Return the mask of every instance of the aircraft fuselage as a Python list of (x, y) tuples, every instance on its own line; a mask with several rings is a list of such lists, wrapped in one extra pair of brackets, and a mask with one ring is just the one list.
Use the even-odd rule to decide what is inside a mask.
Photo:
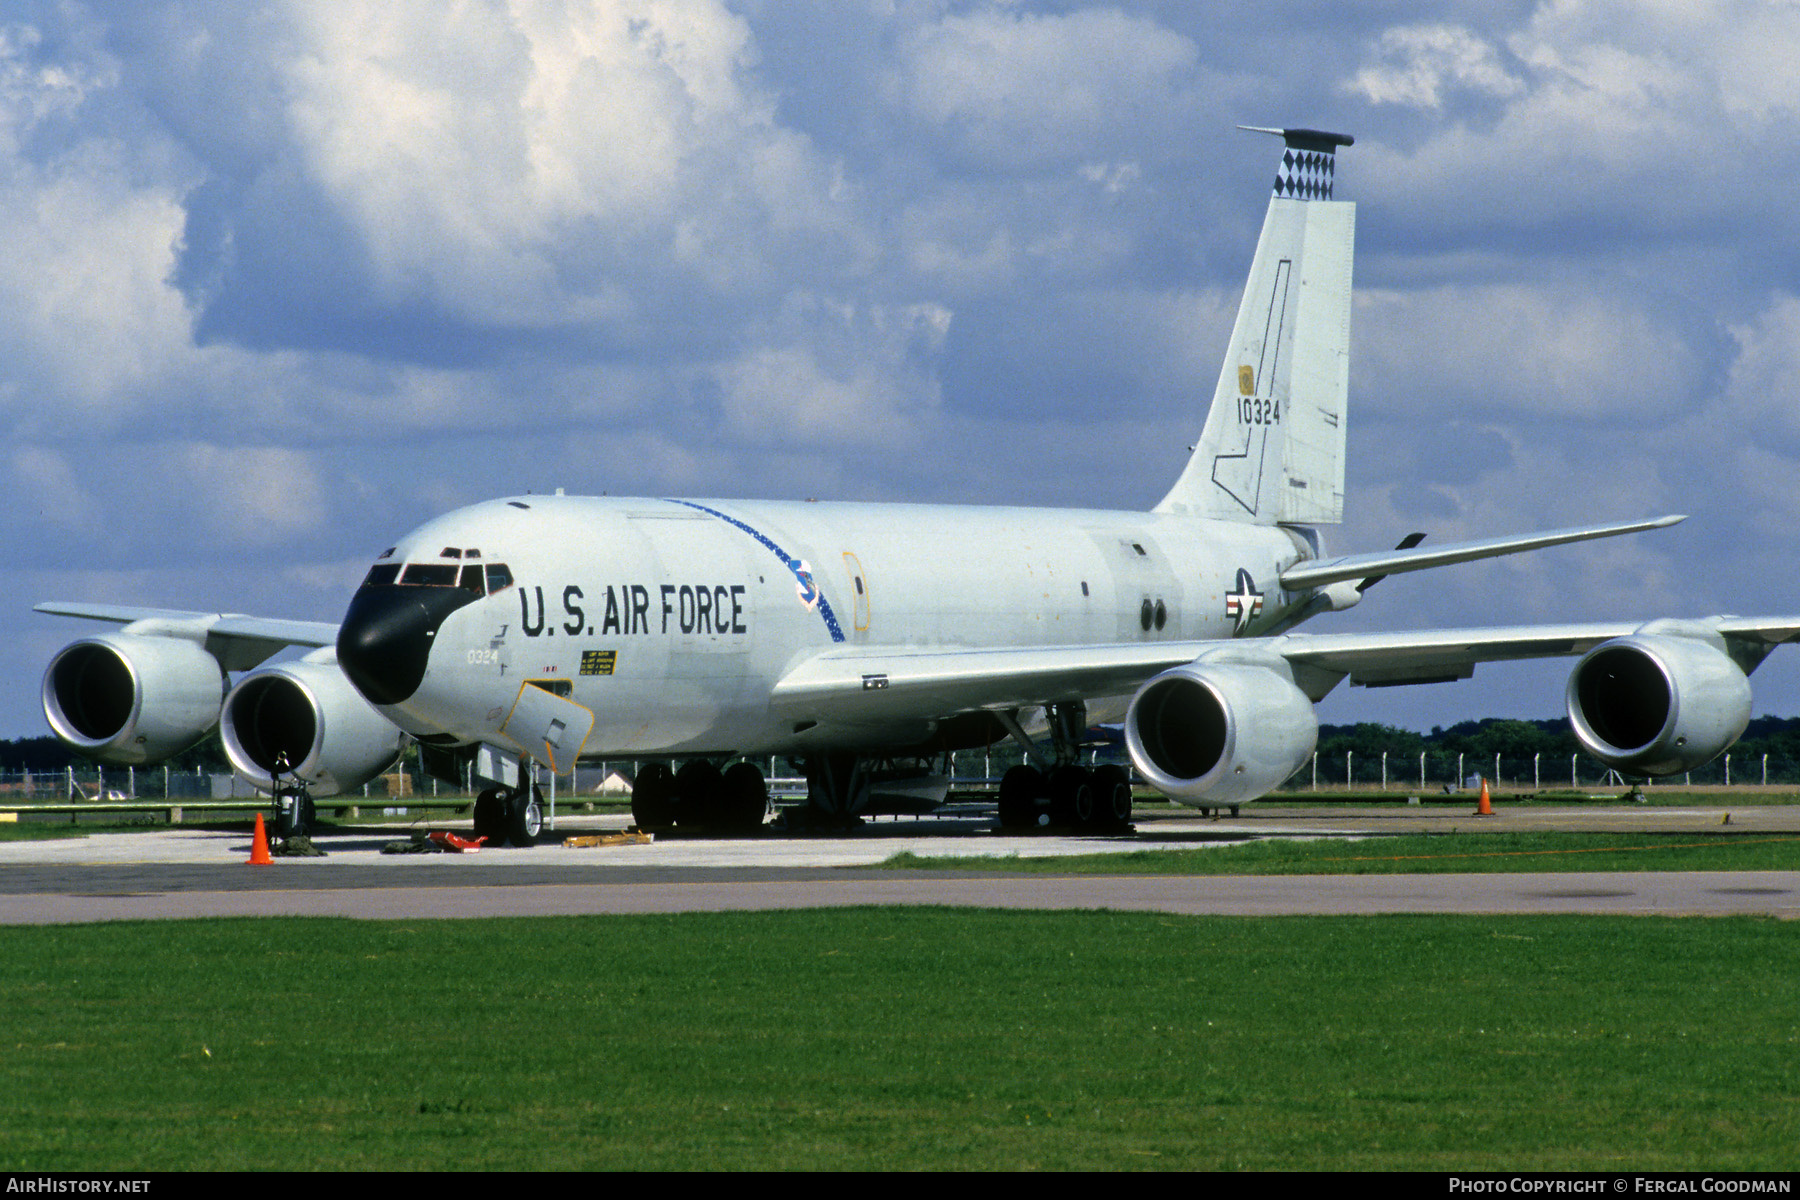
[[(765, 754), (907, 746), (930, 740), (933, 730), (916, 722), (879, 729), (801, 722), (770, 710), (773, 684), (800, 659), (839, 643), (903, 647), (1040, 646), (1229, 638), (1266, 630), (1293, 602), (1276, 582), (1280, 570), (1304, 556), (1305, 542), (1286, 530), (1182, 516), (1088, 510), (792, 502), (629, 499), (532, 495), (474, 505), (434, 520), (407, 535), (378, 566), (401, 566), (395, 583), (366, 583), (360, 592), (404, 596), (412, 566), (436, 566), (439, 583), (478, 563), (489, 586), (444, 615), (430, 640), (416, 689), (380, 710), (414, 735), (469, 743), (518, 741), (501, 735), (525, 682), (541, 682), (594, 714), (583, 756), (731, 753)], [(354, 637), (359, 605), (354, 600), (345, 630)]]

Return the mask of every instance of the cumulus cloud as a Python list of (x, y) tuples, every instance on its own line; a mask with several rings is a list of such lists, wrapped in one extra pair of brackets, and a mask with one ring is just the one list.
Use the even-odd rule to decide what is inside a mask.
[(232, 446), (192, 443), (158, 448), (160, 452), (147, 465), (152, 475), (178, 495), (181, 481), (207, 481), (205, 509), (194, 513), (199, 531), (235, 543), (255, 546), (279, 544), (322, 528), (330, 510), (321, 480), (307, 453), (287, 448)]
[(1015, 168), (1035, 162), (1090, 157), (1095, 148), (1165, 127), (1166, 113), (1179, 100), (1198, 57), (1194, 42), (1153, 20), (1108, 8), (1084, 8), (1052, 16), (996, 6), (984, 6), (913, 27), (905, 36), (891, 85), (901, 106), (918, 119), (941, 130), (971, 165)]
[(38, 171), (15, 159), (0, 177), (0, 220), (11, 233), (9, 253), (0, 258), (0, 308), (8, 314), (0, 332), (7, 395), (1, 401), (22, 432), (41, 435), (81, 419), (107, 422), (118, 405), (141, 401), (176, 373), (188, 339), (189, 318), (177, 295), (164, 286), (182, 217), (177, 198), (165, 189), (132, 188), (127, 170), (97, 154), (81, 164), (87, 173), (76, 176), (67, 163)]
[(11, 520), (25, 527), (12, 530), (15, 536), (25, 535), (31, 526), (46, 526), (65, 536), (95, 537), (103, 534), (107, 526), (105, 514), (67, 455), (42, 446), (24, 445), (14, 449), (5, 470), (8, 492), (16, 499), (9, 509)]
[(1609, 0), (1536, 4), (1521, 21), (1498, 12), (1490, 29), (1405, 25), (1386, 30), (1364, 51), (1364, 63), (1341, 80), (1341, 91), (1381, 104), (1411, 106), (1441, 119), (1408, 118), (1393, 141), (1358, 148), (1366, 199), (1378, 201), (1412, 227), (1454, 232), (1470, 242), (1555, 227), (1573, 248), (1609, 247), (1642, 254), (1646, 238), (1727, 239), (1759, 232), (1779, 244), (1781, 254), (1761, 267), (1777, 275), (1791, 267), (1799, 249), (1769, 182), (1800, 171), (1800, 150), (1784, 132), (1800, 102), (1784, 66), (1800, 56), (1800, 9), (1745, 0), (1703, 8)]
[(1355, 310), (1358, 396), (1373, 412), (1423, 417), (1478, 414), (1513, 420), (1536, 418), (1582, 421), (1627, 419), (1639, 426), (1665, 423), (1693, 406), (1708, 380), (1705, 362), (1679, 329), (1628, 296), (1611, 295), (1589, 284), (1546, 281), (1361, 291)]
[[(216, 338), (308, 345), (352, 336), (334, 316), (347, 311), (372, 327), (363, 350), (402, 358), (422, 351), (413, 328), (426, 321), (469, 330), (561, 332), (567, 350), (641, 340), (646, 325), (700, 302), (736, 299), (770, 285), (769, 259), (803, 240), (825, 262), (850, 229), (833, 196), (831, 166), (774, 119), (774, 104), (753, 76), (753, 46), (746, 23), (714, 0), (520, 0), (514, 4), (286, 5), (261, 48), (263, 79), (239, 86), (283, 99), (267, 129), (272, 144), (249, 156), (229, 138), (215, 151), (211, 126), (188, 125), (188, 150), (219, 171), (202, 234), (188, 240), (181, 276), (211, 285), (191, 292)], [(228, 171), (248, 160), (248, 177)]]
[(803, 441), (827, 445), (862, 444), (898, 451), (918, 444), (942, 398), (930, 369), (949, 331), (952, 313), (938, 305), (864, 308), (812, 298), (795, 298), (782, 323), (797, 330), (798, 340), (787, 344), (765, 344), (722, 365), (716, 373), (721, 407), (736, 434), (755, 444), (777, 444)]
[(1776, 437), (1789, 451), (1800, 451), (1800, 298), (1790, 293), (1779, 293), (1749, 321), (1730, 329), (1736, 348), (1724, 394), (1721, 417), (1737, 428), (1756, 430), (1759, 442)]
[(1359, 69), (1345, 84), (1345, 88), (1378, 104), (1398, 104), (1439, 110), (1450, 92), (1463, 91), (1486, 97), (1508, 97), (1523, 91), (1525, 84), (1506, 67), (1497, 48), (1463, 27), (1447, 25), (1413, 25), (1384, 30), (1374, 52), (1379, 61)]
[(1685, 489), (1701, 494), (1710, 486), (1718, 491), (1738, 526), (1758, 539), (1760, 557), (1790, 558), (1800, 547), (1800, 497), (1792, 483), (1800, 461), (1800, 298), (1781, 291), (1750, 319), (1730, 328), (1732, 352), (1723, 385), (1694, 407), (1674, 429), (1665, 444), (1669, 462)]

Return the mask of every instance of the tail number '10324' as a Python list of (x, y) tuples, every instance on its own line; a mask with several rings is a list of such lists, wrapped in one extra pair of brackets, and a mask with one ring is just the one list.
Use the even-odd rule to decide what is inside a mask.
[(1280, 407), (1278, 402), (1272, 399), (1253, 397), (1239, 397), (1238, 404), (1240, 423), (1248, 425), (1271, 425), (1280, 423)]

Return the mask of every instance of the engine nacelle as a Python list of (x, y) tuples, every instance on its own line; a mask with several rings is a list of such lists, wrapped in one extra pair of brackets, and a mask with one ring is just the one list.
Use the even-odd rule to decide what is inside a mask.
[(1255, 799), (1279, 786), (1304, 763), (1316, 745), (1318, 721), (1310, 699), (1296, 686), (1285, 660), (1263, 656), (1250, 660), (1227, 651), (1166, 671), (1145, 683), (1133, 697), (1124, 724), (1128, 750), (1136, 768), (1149, 784), (1176, 801), (1192, 805), (1231, 805)]
[(283, 753), (290, 767), (282, 775), (297, 774), (317, 795), (328, 796), (357, 788), (390, 766), (404, 749), (407, 735), (384, 717), (358, 693), (340, 669), (328, 647), (297, 661), (257, 670), (242, 678), (225, 698), (221, 719), (221, 738), (228, 758), (239, 776), (261, 791), (274, 790), (274, 772)]
[(1650, 775), (1676, 774), (1708, 761), (1732, 745), (1742, 735), (1751, 713), (1751, 690), (1745, 674), (1724, 651), (1722, 641), (1710, 630), (1683, 631), (1668, 622), (1655, 622), (1628, 636), (1609, 641), (1589, 651), (1572, 671), (1566, 690), (1567, 708), (1576, 737), (1588, 751), (1612, 768)]
[(151, 636), (120, 632), (86, 637), (65, 647), (51, 661), (42, 681), (42, 705), (51, 727), (63, 742), (104, 763), (135, 766), (158, 762), (195, 744), (218, 723), (226, 676), (220, 663), (196, 641), (172, 636)]

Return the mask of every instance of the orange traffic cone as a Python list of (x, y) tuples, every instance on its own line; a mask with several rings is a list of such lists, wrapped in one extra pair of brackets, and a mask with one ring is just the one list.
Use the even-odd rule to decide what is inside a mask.
[(263, 814), (258, 811), (256, 819), (252, 854), (246, 865), (273, 865), (265, 829)]
[(1478, 809), (1474, 815), (1479, 816), (1494, 816), (1490, 801), (1490, 795), (1488, 783), (1483, 777), (1479, 797)]

